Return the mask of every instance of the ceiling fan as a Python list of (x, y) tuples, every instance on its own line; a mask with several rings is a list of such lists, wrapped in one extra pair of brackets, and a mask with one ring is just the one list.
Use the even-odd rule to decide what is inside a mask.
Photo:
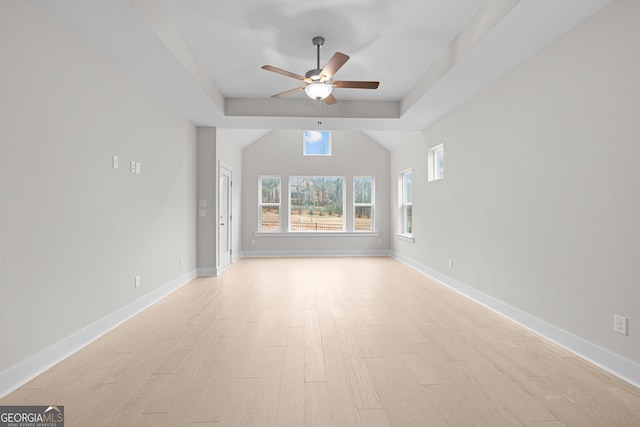
[(328, 106), (337, 102), (332, 93), (333, 88), (377, 89), (380, 83), (376, 81), (333, 81), (333, 76), (348, 60), (349, 56), (339, 52), (334, 54), (324, 68), (320, 69), (320, 48), (324, 43), (324, 37), (313, 37), (312, 41), (317, 51), (317, 59), (316, 68), (309, 71), (303, 76), (275, 67), (268, 65), (261, 66), (262, 69), (273, 72), (305, 82), (307, 86), (303, 86), (271, 96), (274, 98), (278, 98), (294, 94), (303, 91), (311, 98), (317, 100), (323, 100)]

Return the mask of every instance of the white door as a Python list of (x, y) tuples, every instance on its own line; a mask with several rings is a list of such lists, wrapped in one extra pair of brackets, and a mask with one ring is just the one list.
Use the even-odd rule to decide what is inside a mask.
[(231, 264), (232, 255), (231, 234), (232, 205), (231, 200), (232, 193), (231, 189), (232, 185), (232, 170), (221, 162), (220, 167), (219, 186), (219, 198), (218, 202), (219, 210), (219, 219), (218, 226), (219, 246), (218, 259), (219, 259), (218, 272)]

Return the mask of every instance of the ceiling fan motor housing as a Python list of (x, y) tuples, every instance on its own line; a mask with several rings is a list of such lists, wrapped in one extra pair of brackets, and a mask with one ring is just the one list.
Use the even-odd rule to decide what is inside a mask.
[(305, 77), (308, 78), (312, 79), (313, 81), (317, 81), (319, 80), (322, 69), (313, 69), (306, 72)]

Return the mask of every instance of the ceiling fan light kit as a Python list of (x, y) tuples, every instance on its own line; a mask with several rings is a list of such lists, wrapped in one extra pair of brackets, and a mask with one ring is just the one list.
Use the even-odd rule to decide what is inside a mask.
[(305, 87), (305, 93), (312, 99), (318, 100), (322, 100), (326, 98), (331, 94), (332, 90), (332, 86), (326, 83), (317, 81), (319, 82), (313, 82), (309, 84)]
[(268, 65), (262, 66), (262, 69), (273, 72), (305, 82), (306, 86), (300, 87), (271, 96), (274, 98), (278, 98), (296, 93), (304, 90), (308, 97), (315, 100), (323, 100), (328, 105), (336, 103), (336, 99), (332, 94), (333, 87), (344, 88), (371, 89), (377, 89), (380, 82), (368, 81), (333, 81), (333, 75), (348, 61), (349, 56), (339, 52), (335, 53), (323, 69), (320, 68), (320, 48), (324, 43), (324, 38), (319, 36), (311, 39), (316, 49), (316, 68), (311, 70), (307, 71), (304, 77), (300, 75)]

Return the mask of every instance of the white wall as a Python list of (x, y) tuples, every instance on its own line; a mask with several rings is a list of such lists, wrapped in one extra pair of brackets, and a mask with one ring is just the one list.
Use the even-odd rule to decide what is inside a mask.
[[(215, 275), (217, 264), (217, 185), (217, 161), (216, 157), (217, 143), (217, 129), (212, 127), (199, 127), (197, 131), (197, 191), (198, 197), (197, 242), (197, 270), (199, 275)], [(204, 202), (204, 206), (200, 208), (200, 201)]]
[[(355, 131), (332, 131), (332, 157), (315, 157), (303, 156), (303, 132), (299, 130), (278, 130), (269, 133), (257, 141), (243, 149), (242, 234), (243, 254), (248, 256), (257, 255), (360, 255), (389, 253), (389, 151), (361, 132)], [(265, 233), (254, 237), (258, 224), (258, 179), (259, 175), (280, 175), (282, 179), (282, 213), (286, 215), (288, 204), (288, 177), (304, 175), (345, 176), (347, 179), (345, 183), (346, 202), (344, 211), (346, 216), (352, 212), (352, 197), (353, 176), (375, 176), (375, 219), (377, 235), (361, 236), (328, 236), (321, 232), (317, 236), (304, 236), (293, 234), (273, 236)], [(346, 225), (350, 224), (351, 220), (347, 218)]]
[[(640, 166), (640, 123), (638, 119), (640, 92), (640, 1), (619, 0), (544, 50), (504, 78), (423, 132), (423, 137), (416, 137), (391, 153), (391, 183), (403, 168), (414, 168), (414, 244), (395, 240), (391, 246), (396, 255), (476, 292), (529, 316), (555, 328), (558, 337), (583, 345), (588, 356), (618, 373), (629, 360), (627, 376), (640, 383), (640, 285), (637, 268), (640, 251)], [(445, 180), (428, 184), (425, 166), (427, 149), (442, 142), (445, 147)], [(613, 332), (613, 313), (629, 317), (629, 337)], [(447, 268), (451, 257), (454, 269)]]
[[(46, 361), (55, 344), (167, 285), (189, 277), (195, 269), (195, 221), (196, 215), (195, 128), (166, 107), (142, 84), (128, 77), (45, 11), (37, 8), (33, 2), (1, 1), (0, 9), (0, 268), (0, 378), (18, 364), (36, 358)], [(129, 173), (129, 160), (141, 161), (141, 175)], [(112, 169), (112, 155), (119, 155), (120, 169)], [(134, 289), (134, 275), (141, 275), (141, 287)], [(7, 385), (0, 381), (0, 395)]]

